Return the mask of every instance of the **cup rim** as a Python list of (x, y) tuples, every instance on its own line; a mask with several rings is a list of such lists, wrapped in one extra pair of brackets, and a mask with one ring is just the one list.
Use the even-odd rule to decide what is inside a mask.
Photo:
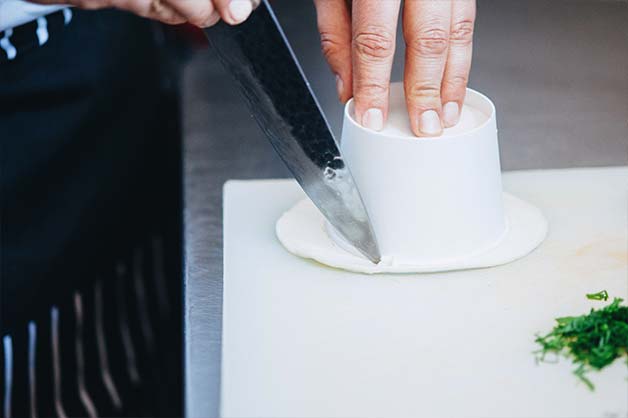
[[(345, 120), (348, 120), (354, 127), (367, 133), (370, 135), (385, 138), (392, 138), (398, 140), (412, 142), (416, 142), (416, 140), (425, 141), (435, 141), (450, 140), (468, 136), (484, 128), (495, 119), (496, 109), (494, 103), (489, 97), (478, 91), (467, 87), (466, 91), (465, 102), (469, 96), (474, 96), (489, 106), (490, 112), (484, 122), (468, 131), (462, 132), (445, 137), (441, 136), (429, 137), (421, 137), (417, 136), (411, 137), (403, 136), (395, 134), (389, 134), (367, 128), (358, 123), (355, 119), (352, 113), (353, 108), (354, 98), (352, 98), (345, 104), (344, 111)], [(396, 85), (401, 83), (392, 83)]]

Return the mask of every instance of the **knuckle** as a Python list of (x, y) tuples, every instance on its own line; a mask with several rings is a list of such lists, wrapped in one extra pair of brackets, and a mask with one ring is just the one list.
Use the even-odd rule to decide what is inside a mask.
[(468, 82), (468, 75), (457, 75), (452, 77), (448, 78), (443, 81), (443, 89), (452, 90), (463, 89), (467, 86)]
[(388, 86), (380, 82), (371, 81), (367, 82), (358, 82), (356, 86), (356, 90), (355, 95), (358, 96), (374, 98), (379, 97), (386, 97), (388, 94)]
[(445, 54), (448, 49), (450, 35), (448, 31), (441, 28), (431, 26), (419, 30), (415, 38), (409, 41), (408, 46), (422, 56), (439, 56)]
[(329, 59), (329, 57), (334, 55), (340, 51), (342, 43), (341, 42), (338, 35), (330, 32), (320, 32), (321, 48), (324, 56)]
[(463, 20), (453, 25), (450, 35), (450, 39), (452, 43), (457, 43), (465, 45), (471, 44), (473, 39), (474, 27), (474, 22), (471, 20)]
[(414, 101), (419, 101), (423, 102), (430, 101), (440, 98), (440, 88), (437, 86), (429, 84), (418, 83), (414, 83), (407, 88), (406, 92), (406, 96), (410, 99)]
[(358, 55), (366, 59), (380, 60), (390, 58), (394, 52), (394, 35), (384, 29), (376, 27), (369, 27), (355, 34), (353, 39), (354, 47)]

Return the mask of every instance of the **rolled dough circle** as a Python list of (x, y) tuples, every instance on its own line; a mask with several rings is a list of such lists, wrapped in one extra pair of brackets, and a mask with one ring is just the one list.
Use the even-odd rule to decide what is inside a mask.
[(307, 198), (299, 202), (280, 217), (276, 224), (276, 235), (284, 247), (293, 254), (305, 258), (314, 260), (325, 265), (350, 271), (369, 274), (384, 273), (421, 273), (491, 267), (508, 263), (525, 256), (535, 249), (545, 239), (548, 229), (547, 221), (539, 209), (520, 199), (507, 193), (503, 193), (503, 200), (507, 223), (507, 231), (494, 246), (468, 255), (464, 257), (435, 260), (429, 263), (409, 264), (396, 263), (394, 256), (384, 254), (380, 263), (376, 265), (364, 257), (344, 249), (331, 238), (326, 227), (326, 220), (313, 203)]

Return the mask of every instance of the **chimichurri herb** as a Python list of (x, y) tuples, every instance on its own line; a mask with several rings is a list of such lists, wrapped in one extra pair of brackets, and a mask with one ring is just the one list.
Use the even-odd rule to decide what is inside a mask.
[(606, 290), (602, 290), (602, 291), (595, 293), (587, 294), (586, 297), (591, 300), (600, 300), (607, 301), (608, 299), (608, 294)]
[[(546, 355), (550, 353), (570, 358), (577, 367), (573, 372), (590, 390), (594, 390), (594, 385), (587, 375), (590, 371), (602, 369), (622, 357), (628, 358), (628, 306), (622, 306), (623, 299), (615, 298), (611, 304), (598, 310), (592, 309), (588, 314), (572, 317), (564, 317), (556, 319), (557, 324), (550, 333), (544, 336), (537, 335), (536, 341), (542, 348), (535, 352), (538, 361), (545, 361)], [(608, 294), (605, 290), (594, 294), (587, 294), (587, 299), (598, 300), (608, 300)]]

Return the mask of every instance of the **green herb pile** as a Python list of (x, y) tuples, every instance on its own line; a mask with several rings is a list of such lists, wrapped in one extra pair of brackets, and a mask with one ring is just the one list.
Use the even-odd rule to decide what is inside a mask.
[[(568, 358), (572, 359), (576, 367), (573, 373), (593, 391), (594, 385), (585, 374), (593, 370), (599, 370), (609, 365), (621, 357), (628, 357), (628, 306), (622, 306), (622, 299), (616, 297), (611, 304), (598, 310), (592, 309), (589, 314), (572, 317), (564, 317), (556, 319), (557, 324), (551, 332), (544, 336), (537, 336), (536, 341), (542, 348), (535, 353), (539, 361), (544, 361), (548, 353), (563, 355)], [(609, 298), (606, 291), (593, 294), (587, 294), (588, 299), (605, 301)]]

